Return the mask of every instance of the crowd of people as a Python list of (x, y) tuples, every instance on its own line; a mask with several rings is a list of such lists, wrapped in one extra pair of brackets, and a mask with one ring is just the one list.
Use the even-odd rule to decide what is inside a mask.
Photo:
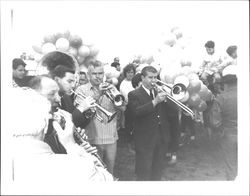
[[(190, 138), (195, 140), (195, 123), (201, 121), (211, 135), (214, 131), (221, 133), (216, 139), (218, 143), (218, 152), (224, 159), (226, 180), (234, 180), (237, 175), (237, 75), (236, 71), (237, 59), (237, 46), (229, 46), (226, 51), (228, 55), (225, 59), (216, 53), (214, 41), (205, 42), (206, 55), (197, 74), (205, 85), (210, 89), (214, 96), (212, 100), (207, 103), (208, 109), (201, 115), (203, 119), (192, 118), (181, 112), (180, 108), (174, 103), (167, 99), (168, 93), (163, 91), (159, 92), (155, 89), (155, 84), (159, 76), (159, 71), (153, 66), (149, 65), (144, 67), (140, 72), (136, 72), (138, 64), (128, 63), (122, 70), (118, 56), (111, 65), (121, 72), (117, 85), (105, 82), (104, 64), (97, 60), (90, 61), (87, 67), (81, 67), (78, 71), (73, 61), (64, 61), (60, 58), (56, 60), (48, 57), (45, 62), (50, 64), (47, 74), (38, 75), (25, 79), (25, 62), (20, 58), (13, 59), (13, 92), (15, 96), (20, 98), (22, 104), (15, 103), (15, 109), (14, 118), (20, 121), (13, 128), (12, 133), (15, 148), (13, 168), (20, 168), (19, 156), (46, 155), (43, 161), (50, 161), (51, 157), (60, 154), (64, 157), (63, 160), (71, 159), (78, 162), (77, 164), (67, 165), (60, 162), (65, 170), (73, 165), (79, 171), (82, 180), (114, 181), (119, 179), (113, 175), (117, 152), (118, 131), (122, 131), (125, 133), (128, 150), (135, 155), (135, 173), (138, 181), (162, 181), (162, 171), (166, 166), (163, 159), (168, 159), (170, 165), (177, 163), (178, 151), (180, 145), (181, 138), (187, 128), (191, 131)], [(211, 108), (215, 106), (216, 102), (218, 107), (215, 115), (220, 122), (218, 126), (212, 127), (209, 120)], [(122, 104), (118, 104), (117, 100), (108, 96), (107, 92), (119, 92), (119, 96), (123, 97)], [(16, 171), (13, 175), (13, 180), (22, 180), (29, 175), (22, 176)], [(53, 170), (58, 168), (49, 168)]]

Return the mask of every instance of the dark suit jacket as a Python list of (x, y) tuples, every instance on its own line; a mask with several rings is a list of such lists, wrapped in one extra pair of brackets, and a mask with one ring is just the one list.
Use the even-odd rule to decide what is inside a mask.
[[(61, 99), (61, 106), (60, 108), (72, 114), (72, 119), (75, 126), (78, 127), (85, 128), (86, 126), (90, 121), (90, 119), (87, 119), (84, 114), (74, 107), (73, 103), (73, 99), (71, 96), (64, 94)], [(48, 130), (45, 136), (45, 140), (44, 141), (49, 144), (52, 149), (54, 153), (61, 154), (65, 154), (67, 153), (65, 148), (64, 147), (60, 142), (57, 134), (52, 125), (52, 120), (50, 120)], [(74, 137), (77, 143), (79, 143), (78, 138), (74, 136)]]
[(73, 122), (76, 127), (85, 128), (88, 124), (90, 121), (90, 119), (87, 119), (84, 111), (82, 114), (73, 104), (73, 97), (72, 97), (68, 95), (64, 94), (61, 99), (61, 109), (67, 111), (72, 114), (72, 118)]
[[(151, 98), (142, 86), (137, 89), (132, 91), (128, 95), (128, 105), (129, 109), (132, 113), (134, 121), (134, 136), (137, 147), (142, 148), (153, 148), (156, 142), (159, 142), (159, 137), (166, 145), (169, 140), (169, 127), (168, 116), (167, 111), (168, 113), (168, 108), (167, 104), (163, 102), (154, 107)], [(155, 94), (156, 96), (156, 91)]]

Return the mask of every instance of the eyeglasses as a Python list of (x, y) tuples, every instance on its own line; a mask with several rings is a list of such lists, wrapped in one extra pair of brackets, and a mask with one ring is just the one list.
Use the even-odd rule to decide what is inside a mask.
[(79, 72), (81, 75), (86, 74), (86, 72), (81, 71)]

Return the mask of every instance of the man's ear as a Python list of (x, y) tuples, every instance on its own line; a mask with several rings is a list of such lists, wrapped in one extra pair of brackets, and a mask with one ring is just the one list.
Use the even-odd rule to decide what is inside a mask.
[(90, 73), (88, 72), (86, 72), (87, 79), (90, 80)]
[(60, 80), (60, 77), (56, 76), (55, 76), (54, 80), (57, 82), (61, 81)]

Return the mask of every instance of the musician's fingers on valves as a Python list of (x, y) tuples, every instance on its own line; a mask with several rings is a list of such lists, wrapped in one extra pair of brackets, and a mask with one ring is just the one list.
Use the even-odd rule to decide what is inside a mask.
[(87, 98), (81, 99), (76, 99), (75, 102), (77, 104), (77, 108), (82, 112), (86, 111), (87, 110), (95, 107), (94, 103), (96, 102), (94, 98), (90, 96), (85, 97)]
[(99, 85), (99, 90), (104, 91), (108, 90), (109, 89), (113, 88), (111, 84), (106, 82), (102, 83)]
[(77, 129), (76, 127), (76, 130), (81, 137), (82, 139), (87, 140), (88, 138), (86, 134), (85, 129), (81, 129), (79, 126)]
[(165, 92), (159, 92), (156, 96), (155, 98), (157, 103), (159, 103), (166, 100), (167, 98), (167, 93)]

